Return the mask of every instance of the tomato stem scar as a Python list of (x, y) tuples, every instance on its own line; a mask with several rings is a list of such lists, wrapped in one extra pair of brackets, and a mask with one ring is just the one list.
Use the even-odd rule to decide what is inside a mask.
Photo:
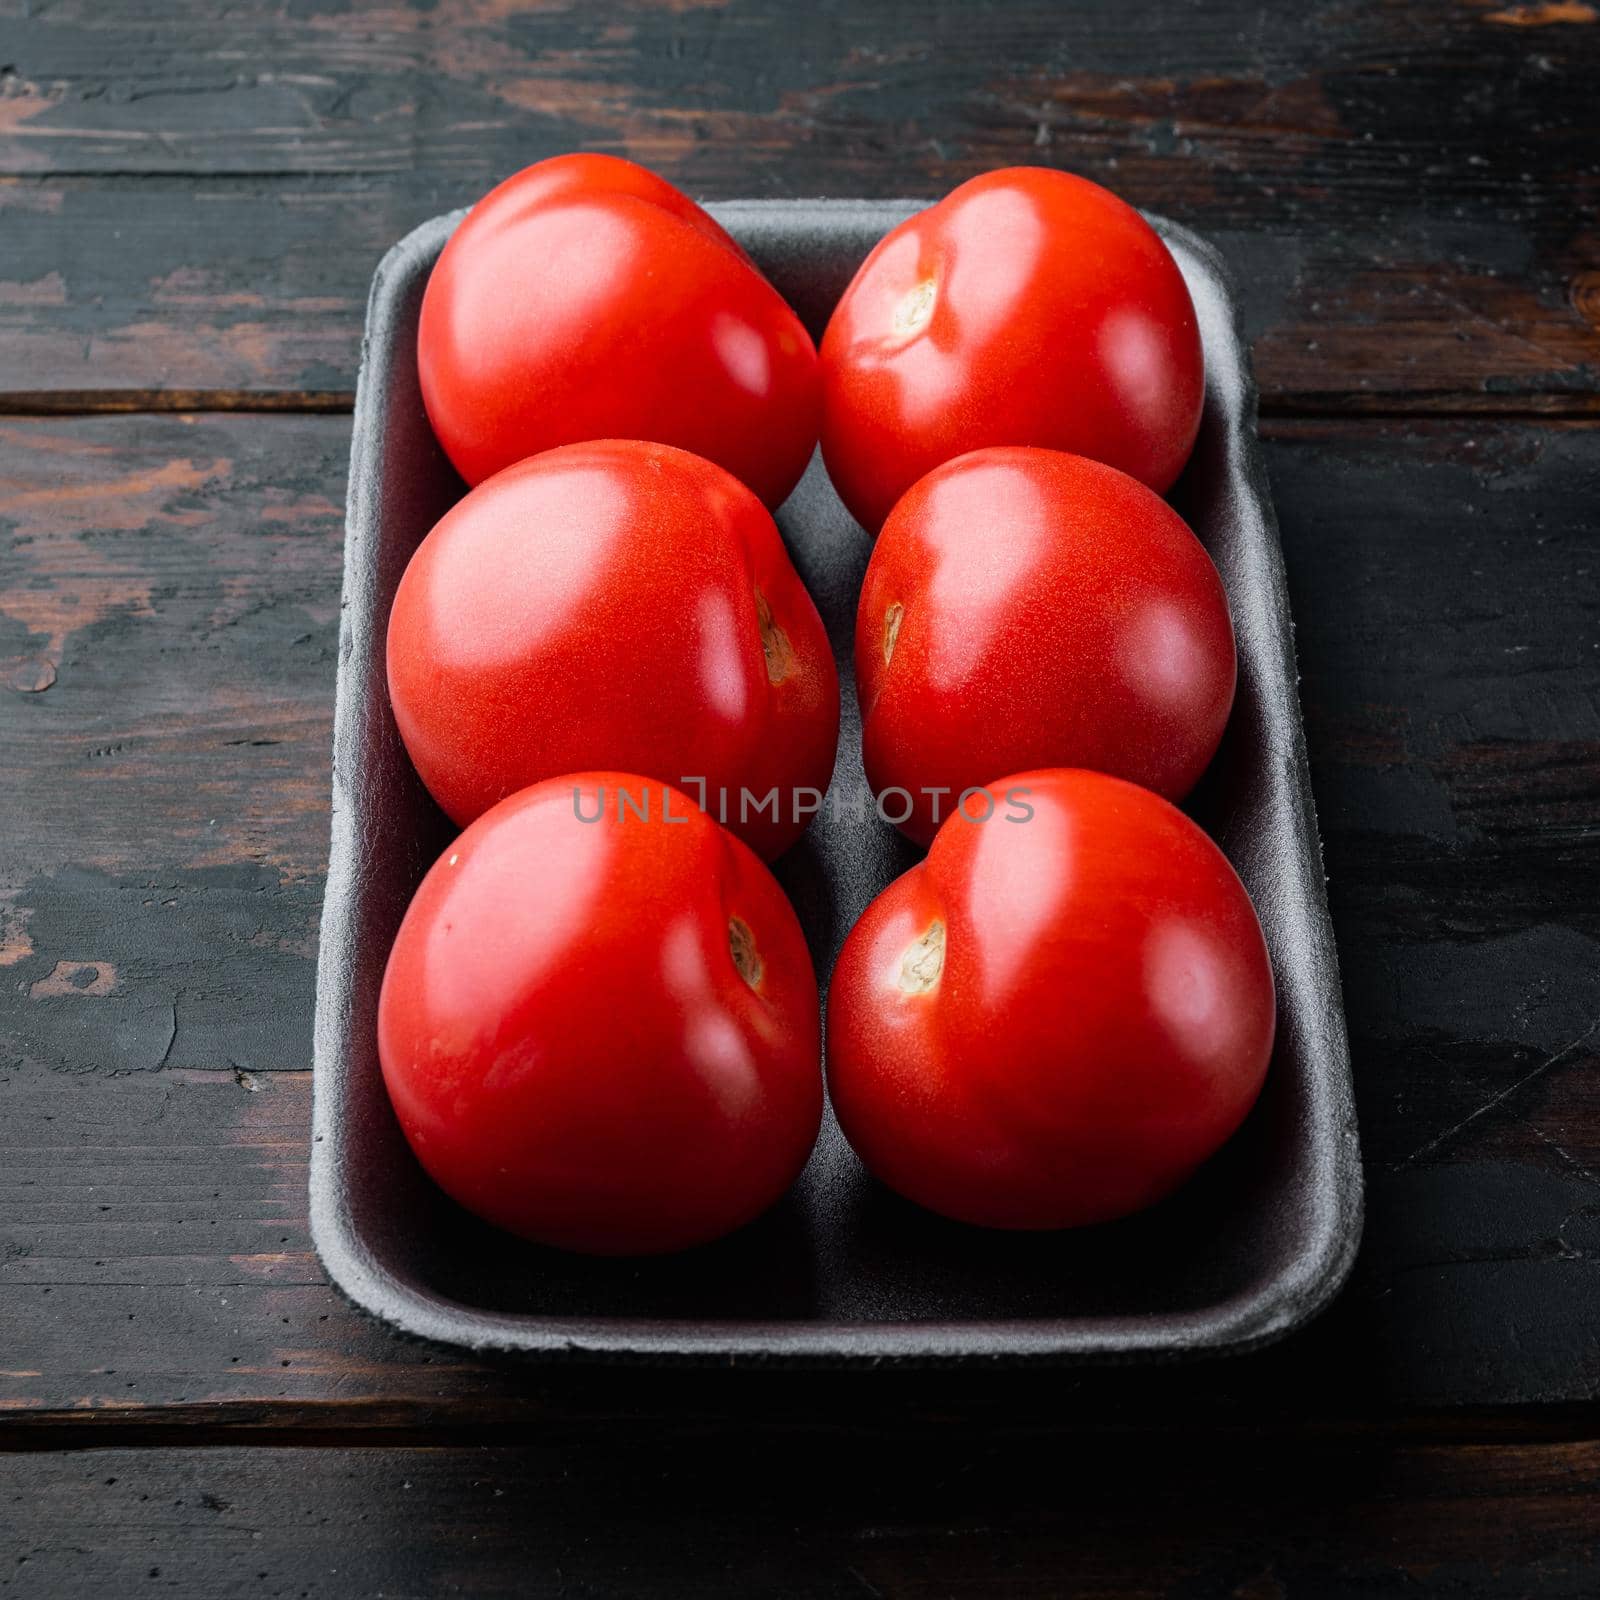
[(886, 666), (890, 663), (895, 647), (904, 611), (903, 603), (897, 602), (891, 603), (885, 612), (883, 638), (883, 658)]
[(752, 931), (742, 919), (735, 916), (729, 919), (728, 927), (730, 952), (735, 965), (744, 981), (754, 990), (759, 990), (764, 972), (764, 965), (756, 947)]
[(777, 686), (793, 674), (797, 664), (795, 654), (787, 635), (774, 619), (769, 606), (760, 589), (755, 589), (755, 598), (758, 623), (769, 682)]
[(942, 974), (945, 953), (946, 931), (942, 921), (935, 919), (921, 936), (903, 954), (898, 981), (899, 988), (906, 994), (915, 995), (926, 993), (937, 985)]
[(892, 317), (892, 331), (898, 337), (908, 337), (920, 331), (931, 320), (936, 296), (936, 281), (930, 278), (921, 281), (905, 294), (895, 307)]

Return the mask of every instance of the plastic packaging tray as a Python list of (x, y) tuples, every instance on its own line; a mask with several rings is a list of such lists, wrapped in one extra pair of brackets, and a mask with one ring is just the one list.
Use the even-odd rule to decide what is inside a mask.
[[(1347, 1044), (1296, 690), (1291, 626), (1276, 527), (1254, 431), (1255, 395), (1226, 271), (1215, 251), (1187, 230), (1152, 217), (1182, 267), (1198, 311), (1207, 365), (1205, 415), (1194, 457), (1171, 497), (1217, 561), (1231, 604), (1239, 651), (1239, 693), (1224, 745), (1189, 808), (1226, 850), (1255, 900), (1272, 955), (1279, 1000), (1278, 1045), (1263, 1100), (1232, 1144), (1175, 1198), (1139, 1218), (1062, 1235), (1004, 1235), (959, 1226), (922, 1213), (872, 1183), (829, 1118), (804, 1177), (772, 1214), (728, 1240), (679, 1257), (634, 1262), (577, 1258), (507, 1238), (456, 1208), (422, 1176), (391, 1115), (376, 1058), (375, 1015), (385, 958), (412, 891), (451, 833), (411, 770), (387, 705), (383, 645), (390, 602), (410, 554), (463, 489), (429, 431), (416, 381), (415, 340), (422, 289), (460, 213), (425, 223), (385, 256), (372, 287), (354, 420), (334, 743), (332, 846), (322, 927), (316, 1015), (311, 1210), (313, 1237), (332, 1278), (357, 1305), (405, 1333), (459, 1346), (545, 1357), (826, 1363), (1174, 1358), (1259, 1346), (1311, 1316), (1337, 1291), (1354, 1257), (1361, 1226), (1361, 1182)], [(742, 242), (819, 338), (831, 308), (874, 241), (924, 202), (736, 201), (708, 208)], [(916, 857), (890, 827), (826, 806), (806, 839), (776, 866), (805, 926), (824, 987), (838, 946), (866, 903)], [(870, 548), (816, 463), (778, 517), (792, 554), (826, 621), (842, 671), (843, 719), (835, 784), (862, 785), (850, 646), (856, 597)]]

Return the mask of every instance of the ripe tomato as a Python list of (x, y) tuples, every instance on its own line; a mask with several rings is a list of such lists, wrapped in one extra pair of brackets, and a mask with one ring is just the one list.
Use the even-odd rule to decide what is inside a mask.
[(1221, 740), (1236, 686), (1234, 641), (1223, 588), (1206, 551), (1176, 512), (1132, 477), (1086, 458), (1036, 448), (997, 447), (955, 458), (916, 483), (891, 512), (873, 551), (859, 600), (854, 648), (866, 775), (877, 793), (898, 787), (889, 815), (914, 805), (902, 830), (925, 846), (962, 791), (1009, 771), (1048, 766), (1087, 767), (1124, 777), (1178, 800), (1197, 782)]
[(814, 345), (795, 314), (734, 241), (707, 214), (667, 182), (633, 163), (599, 154), (572, 154), (537, 163), (499, 185), (475, 205), (444, 248), (427, 285), (417, 338), (422, 396), (434, 431), (458, 471), (470, 485), (527, 456), (568, 442), (633, 436), (683, 447), (726, 466), (772, 508), (783, 502), (805, 469), (817, 439), (819, 394)]
[(980, 822), (951, 817), (925, 858), (874, 900), (843, 946), (829, 989), (827, 1054), (829, 1091), (843, 1131), (868, 1168), (898, 1193), (950, 1217), (987, 1226), (1043, 1230), (1108, 1220), (1147, 1206), (1177, 1187), (1238, 1128), (1261, 1088), (1274, 1037), (1274, 987), (1263, 936), (1246, 892), (1219, 849), (1181, 812), (1145, 789), (1098, 773), (1052, 769), (999, 780), (966, 808)]
[(1047, 446), (1109, 462), (1163, 493), (1177, 479), (1196, 438), (1203, 401), (1203, 356), (1194, 309), (1180, 271), (1162, 241), (1134, 210), (1092, 182), (1049, 169), (1011, 168), (977, 177), (889, 233), (869, 255), (836, 308), (823, 340), (823, 454), (842, 501), (865, 527), (875, 531), (904, 491), (941, 462), (982, 446), (1006, 444)]
[(424, 1168), (452, 1198), (495, 1224), (529, 1238), (574, 1250), (615, 1255), (673, 1250), (715, 1238), (755, 1217), (781, 1195), (802, 1169), (818, 1131), (822, 1101), (817, 987), (803, 933), (781, 889), (756, 856), (679, 793), (638, 776), (590, 772), (539, 783), (504, 802), (464, 831), (427, 875), (405, 916), (387, 965), (379, 1006), (379, 1048), (384, 1078), (402, 1129)]
[(445, 515), (415, 552), (396, 593), (386, 642), (390, 696), (398, 727), (421, 778), (444, 810), (462, 826), (506, 796), (536, 780), (585, 769), (622, 769), (685, 786), (769, 859), (799, 837), (831, 775), (839, 721), (837, 673), (819, 614), (789, 560), (770, 514), (740, 482), (708, 461), (662, 445), (612, 440), (569, 446), (524, 461), (478, 486)]

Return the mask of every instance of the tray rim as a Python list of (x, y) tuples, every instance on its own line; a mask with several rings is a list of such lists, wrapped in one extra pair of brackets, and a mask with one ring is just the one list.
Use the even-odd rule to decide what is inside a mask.
[[(1331, 1031), (1311, 1143), (1330, 1170), (1332, 1203), (1316, 1208), (1311, 1241), (1288, 1270), (1246, 1292), (1195, 1310), (1169, 1314), (886, 1322), (560, 1317), (486, 1310), (420, 1289), (396, 1277), (366, 1244), (353, 1223), (346, 1173), (336, 1161), (338, 1093), (344, 1086), (343, 1021), (354, 985), (352, 889), (360, 850), (349, 784), (333, 762), (330, 850), (320, 930), (313, 1043), (313, 1093), (309, 1188), (311, 1239), (332, 1283), (356, 1308), (402, 1334), (435, 1344), (530, 1359), (705, 1365), (861, 1366), (1167, 1363), (1245, 1353), (1274, 1342), (1319, 1313), (1342, 1288), (1358, 1252), (1364, 1218), (1364, 1194), (1347, 1035), (1299, 702), (1290, 619), (1262, 667), (1264, 702), (1291, 724), (1288, 781), (1298, 803), (1285, 808), (1296, 823), (1298, 863), (1315, 870), (1291, 897), (1304, 948), (1320, 956), (1335, 1004), (1307, 999)], [(385, 433), (375, 357), (387, 353), (396, 306), (419, 259), (437, 250), (466, 214), (465, 207), (422, 222), (389, 248), (376, 267), (367, 304), (353, 417), (347, 495), (333, 752), (355, 735), (362, 712), (344, 671), (352, 647), (349, 593), (357, 555), (379, 514), (357, 491)], [(1216, 246), (1179, 223), (1145, 212), (1164, 239), (1190, 253), (1207, 276), (1234, 331), (1235, 396), (1224, 420), (1236, 478), (1250, 485), (1262, 522), (1269, 577), (1283, 587), (1282, 549), (1255, 432), (1256, 395), (1230, 272)], [(888, 228), (932, 203), (929, 199), (794, 198), (708, 202), (705, 208), (731, 231), (819, 211)]]

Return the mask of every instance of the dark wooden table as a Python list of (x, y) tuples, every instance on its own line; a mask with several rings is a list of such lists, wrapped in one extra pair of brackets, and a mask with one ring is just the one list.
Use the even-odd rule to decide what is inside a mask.
[[(0, 1590), (21, 1594), (849, 1596), (1595, 1594), (1600, 1575), (1600, 19), (1591, 3), (1310, 3), (721, 4), (282, 0), (0, 0), (0, 1444)], [(929, 194), (1002, 163), (1060, 163), (1207, 232), (1242, 280), (1297, 620), (1304, 698), (1353, 1043), (1369, 1184), (1367, 1243), (1350, 1289), (1317, 1325), (1259, 1357), (1172, 1372), (798, 1374), (570, 1369), (524, 1374), (391, 1338), (331, 1291), (306, 1235), (310, 1022), (323, 869), (348, 417), (369, 274), (390, 241), (533, 158), (579, 146), (629, 153), (702, 195)]]

